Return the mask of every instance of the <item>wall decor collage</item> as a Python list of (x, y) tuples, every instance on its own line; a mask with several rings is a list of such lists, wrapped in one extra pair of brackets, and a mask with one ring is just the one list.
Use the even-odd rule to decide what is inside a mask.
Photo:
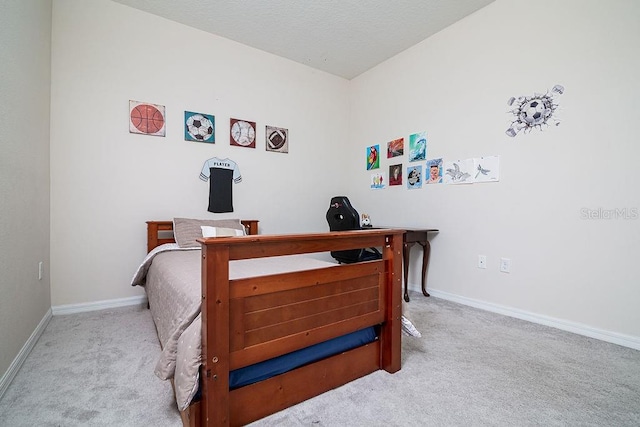
[(499, 182), (499, 156), (487, 156), (457, 160), (445, 160), (441, 158), (427, 158), (427, 135), (424, 131), (409, 135), (408, 142), (407, 165), (403, 164), (401, 159), (405, 153), (405, 137), (399, 138), (386, 143), (386, 157), (388, 165), (382, 165), (380, 151), (380, 144), (366, 147), (366, 166), (368, 170), (373, 172), (370, 177), (370, 189), (379, 190), (389, 187), (397, 187), (402, 188), (405, 184), (407, 189), (419, 189), (425, 186), (435, 184), (469, 184), (483, 182)]
[[(129, 100), (129, 131), (132, 133), (166, 137), (166, 109), (164, 105)], [(216, 126), (215, 116), (207, 113), (188, 111), (184, 110), (184, 140), (188, 141), (215, 144), (216, 140), (215, 134)], [(229, 142), (230, 146), (250, 148), (256, 148), (257, 130), (257, 125), (255, 121), (233, 118), (229, 118)], [(265, 125), (265, 150), (271, 152), (288, 153), (289, 141), (289, 129), (269, 125)]]

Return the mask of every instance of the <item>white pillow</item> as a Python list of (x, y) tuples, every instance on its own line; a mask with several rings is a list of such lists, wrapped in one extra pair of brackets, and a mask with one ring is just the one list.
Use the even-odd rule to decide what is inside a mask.
[(238, 229), (244, 232), (244, 227), (239, 219), (209, 220), (203, 219), (173, 218), (173, 229), (176, 243), (182, 248), (190, 248), (188, 247), (200, 248), (200, 244), (195, 240), (202, 237), (202, 233), (201, 226), (221, 227), (234, 229)]
[(234, 229), (230, 228), (207, 226), (201, 226), (202, 231), (202, 235), (204, 238), (211, 237), (226, 237), (243, 236), (244, 234), (242, 230)]

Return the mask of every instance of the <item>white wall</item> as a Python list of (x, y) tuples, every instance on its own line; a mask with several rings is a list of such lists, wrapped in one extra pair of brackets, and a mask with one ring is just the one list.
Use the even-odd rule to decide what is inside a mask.
[[(640, 114), (640, 25), (640, 3), (632, 0), (550, 1), (499, 0), (352, 81), (349, 162), (356, 166), (350, 200), (377, 223), (435, 227), (442, 231), (433, 238), (428, 287), (440, 295), (493, 305), (628, 337), (640, 344), (640, 261), (640, 219), (583, 219), (583, 209), (640, 209), (639, 176), (636, 172), (640, 148), (637, 139), (637, 119)], [(498, 154), (501, 159), (500, 182), (465, 186), (429, 185), (417, 190), (393, 187), (377, 191), (368, 190), (370, 172), (365, 170), (365, 147), (386, 142), (402, 136), (425, 130), (428, 137), (427, 158), (461, 159)], [(556, 84), (565, 85), (566, 93), (558, 98), (560, 126), (511, 138), (504, 134), (510, 123), (508, 98), (548, 91)], [(418, 250), (413, 250), (412, 287), (418, 289)], [(501, 273), (498, 267), (501, 256), (512, 259), (512, 273)], [(477, 269), (478, 254), (487, 255), (488, 269)], [(397, 159), (384, 159), (381, 164), (383, 172)]]
[[(254, 49), (106, 0), (55, 0), (53, 7), (51, 169), (52, 305), (58, 306), (142, 295), (142, 289), (128, 286), (131, 278), (146, 252), (145, 220), (161, 220), (175, 217), (260, 219), (260, 233), (324, 231), (328, 228), (324, 217), (330, 196), (345, 191), (348, 184), (341, 178), (347, 164), (341, 153), (347, 137), (348, 81)], [(207, 212), (208, 184), (198, 179), (204, 161), (214, 156), (231, 158), (238, 163), (244, 180), (233, 187), (235, 213), (215, 215)], [(128, 120), (129, 99), (166, 105), (167, 131), (166, 138), (129, 133)], [(185, 110), (216, 115), (216, 145), (184, 142), (183, 119)], [(257, 121), (257, 149), (229, 146), (229, 118)], [(264, 132), (267, 124), (290, 129), (289, 154), (265, 152)]]
[[(51, 171), (52, 304), (61, 305), (141, 295), (127, 285), (145, 250), (144, 220), (177, 216), (214, 217), (206, 211), (207, 185), (196, 178), (205, 159), (225, 155), (239, 162), (245, 180), (234, 188), (235, 213), (216, 217), (260, 218), (262, 233), (319, 231), (326, 229), (324, 214), (330, 196), (345, 193), (360, 211), (370, 213), (375, 223), (436, 227), (428, 287), (443, 296), (465, 299), (640, 339), (640, 316), (634, 304), (639, 300), (638, 219), (584, 220), (582, 209), (640, 209), (634, 162), (640, 150), (631, 135), (638, 112), (638, 58), (640, 5), (633, 1), (498, 1), (349, 82), (238, 44), (105, 0), (58, 0), (53, 7)], [(487, 155), (501, 155), (501, 182), (466, 186), (426, 186), (417, 192), (395, 187), (376, 192), (367, 189), (370, 173), (364, 170), (365, 147), (424, 130), (429, 134), (428, 158), (458, 159)], [(559, 99), (561, 126), (510, 138), (504, 134), (509, 124), (507, 98), (547, 91), (555, 84), (563, 84), (567, 91)], [(127, 118), (129, 98), (167, 106), (167, 138), (128, 134)], [(217, 143), (213, 146), (182, 141), (183, 110), (210, 112), (217, 118)], [(230, 116), (258, 121), (258, 149), (230, 147), (226, 138)], [(265, 124), (289, 127), (292, 141), (289, 154), (266, 153), (263, 145)], [(498, 272), (499, 257), (512, 258), (512, 273)], [(419, 263), (414, 250), (411, 282), (416, 288)], [(481, 270), (476, 267), (478, 253), (488, 256), (489, 269)], [(391, 163), (383, 158), (383, 171)]]
[[(0, 294), (0, 373), (4, 374), (25, 343), (50, 309), (49, 263), (49, 126), (51, 23), (51, 0), (32, 1), (8, 0), (0, 3)], [(42, 260), (44, 268), (42, 280), (38, 280), (38, 264)], [(0, 395), (4, 391), (0, 380)]]

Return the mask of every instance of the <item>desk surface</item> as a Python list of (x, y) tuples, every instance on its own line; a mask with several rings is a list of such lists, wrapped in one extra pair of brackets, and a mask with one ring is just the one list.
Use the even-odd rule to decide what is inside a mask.
[(401, 226), (389, 226), (383, 225), (385, 226), (365, 227), (362, 228), (364, 229), (368, 228), (377, 229), (394, 229), (405, 230), (405, 232), (410, 233), (432, 232), (439, 232), (439, 229), (425, 228), (412, 228)]

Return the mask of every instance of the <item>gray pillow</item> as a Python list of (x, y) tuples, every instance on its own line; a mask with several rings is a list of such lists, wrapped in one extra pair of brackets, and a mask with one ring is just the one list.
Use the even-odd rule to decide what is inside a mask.
[(174, 218), (173, 221), (174, 237), (177, 243), (181, 248), (196, 247), (200, 247), (200, 243), (195, 240), (203, 237), (201, 226), (221, 227), (242, 230), (244, 235), (245, 229), (239, 219), (206, 220), (204, 219)]

